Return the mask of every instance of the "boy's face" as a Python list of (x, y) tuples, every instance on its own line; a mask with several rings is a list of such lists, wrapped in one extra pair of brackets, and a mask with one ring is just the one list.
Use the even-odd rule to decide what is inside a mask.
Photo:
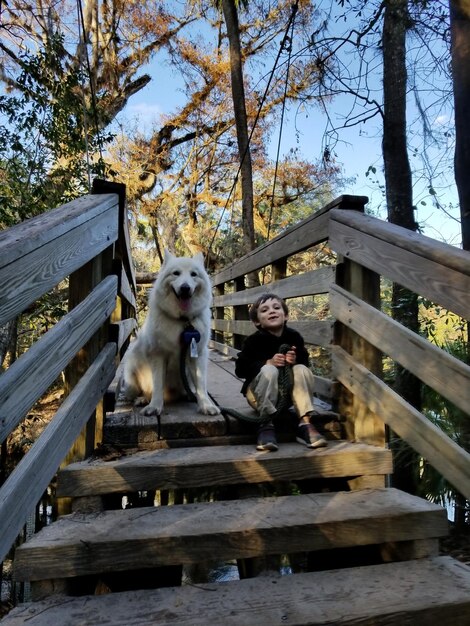
[(257, 310), (258, 326), (274, 334), (281, 334), (288, 317), (283, 309), (282, 304), (278, 299), (270, 298), (261, 304)]

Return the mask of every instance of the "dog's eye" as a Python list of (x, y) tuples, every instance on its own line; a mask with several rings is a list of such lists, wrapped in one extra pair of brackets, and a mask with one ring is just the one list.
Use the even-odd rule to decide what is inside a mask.
[(181, 271), (177, 270), (174, 270), (173, 273), (173, 275), (178, 276), (181, 274)]
[(198, 275), (196, 271), (192, 271), (191, 274), (192, 278), (193, 277), (199, 276)]

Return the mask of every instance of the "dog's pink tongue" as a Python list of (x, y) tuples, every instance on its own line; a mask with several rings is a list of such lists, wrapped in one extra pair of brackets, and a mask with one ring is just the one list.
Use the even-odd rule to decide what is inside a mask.
[(181, 310), (186, 311), (189, 309), (190, 305), (190, 299), (179, 298), (179, 305)]

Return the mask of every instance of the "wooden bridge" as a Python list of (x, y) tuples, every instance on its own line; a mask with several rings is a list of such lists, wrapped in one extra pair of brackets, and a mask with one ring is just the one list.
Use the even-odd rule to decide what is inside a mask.
[[(217, 404), (248, 411), (232, 363), (244, 336), (254, 331), (246, 308), (265, 287), (246, 288), (245, 275), (262, 271), (270, 290), (285, 298), (312, 296), (322, 298), (330, 313), (322, 320), (309, 317), (292, 321), (309, 343), (331, 358), (332, 379), (318, 377), (315, 401), (329, 446), (311, 451), (293, 442), (292, 427), (281, 432), (278, 453), (255, 451), (253, 426), (228, 417), (198, 415), (190, 402), (165, 406), (160, 439), (155, 418), (144, 417), (119, 401), (119, 366), (134, 328), (136, 282), (130, 253), (123, 188), (95, 182), (94, 193), (0, 233), (0, 325), (10, 320), (64, 279), (69, 279), (70, 312), (0, 376), (0, 430), (2, 442), (62, 371), (66, 370), (69, 393), (53, 419), (0, 489), (0, 561), (6, 556), (46, 488), (56, 480), (61, 516), (14, 551), (14, 579), (30, 584), (32, 600), (15, 607), (1, 622), (2, 626), (95, 625), (278, 625), (338, 624), (435, 625), (442, 622), (462, 626), (470, 624), (470, 568), (439, 553), (439, 540), (449, 532), (445, 509), (389, 486), (393, 469), (386, 431), (391, 428), (470, 500), (470, 455), (390, 389), (382, 377), (382, 356), (400, 364), (464, 411), (470, 406), (470, 367), (401, 326), (380, 310), (380, 282), (383, 278), (400, 284), (464, 318), (470, 320), (470, 254), (362, 214), (366, 198), (345, 195), (212, 277), (215, 292), (209, 390)], [(236, 562), (240, 579), (200, 583), (195, 573), (204, 563)], [(290, 276), (290, 258), (303, 252), (330, 260), (317, 269)], [(190, 567), (193, 571), (189, 583), (183, 575)]]

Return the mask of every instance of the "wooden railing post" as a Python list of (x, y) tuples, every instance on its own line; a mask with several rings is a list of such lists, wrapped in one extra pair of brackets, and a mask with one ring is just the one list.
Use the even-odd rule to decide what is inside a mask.
[[(121, 264), (126, 256), (124, 249), (128, 246), (127, 219), (125, 212), (125, 186), (95, 179), (93, 186), (93, 194), (114, 193), (119, 194), (119, 238), (117, 244), (112, 244), (99, 255), (70, 275), (69, 282), (69, 300), (68, 307), (70, 311), (86, 298), (97, 285), (107, 276), (116, 272), (115, 259)], [(65, 372), (65, 385), (66, 395), (70, 392), (93, 362), (109, 339), (109, 319), (70, 363)], [(104, 419), (104, 404), (101, 400), (69, 452), (63, 465), (90, 457), (98, 442), (102, 442)], [(113, 322), (118, 322), (131, 315), (131, 311), (127, 310), (128, 304), (117, 301), (115, 310), (111, 318)], [(129, 273), (133, 276), (133, 267)], [(133, 286), (135, 293), (135, 278)]]
[[(224, 306), (220, 307), (215, 307), (215, 319), (220, 320), (224, 320)], [(226, 343), (224, 340), (224, 333), (219, 331), (214, 331), (213, 337), (214, 341), (221, 343)], [(225, 283), (215, 286), (215, 292), (216, 296), (223, 296), (225, 291)]]
[[(385, 427), (383, 421), (372, 412), (352, 394), (343, 387), (339, 402), (339, 411), (346, 419), (346, 428), (348, 439), (359, 441), (381, 446), (385, 445)], [(365, 302), (380, 310), (380, 278), (378, 274), (358, 264), (343, 258), (337, 269), (337, 283)], [(382, 377), (382, 355), (377, 349), (350, 329), (337, 322), (335, 332), (335, 342), (353, 356), (354, 360), (361, 364), (378, 377)]]
[(278, 260), (272, 264), (272, 282), (280, 280), (286, 277), (287, 271), (287, 258), (285, 257)]
[[(360, 441), (381, 446), (385, 445), (386, 437), (386, 430), (383, 421), (375, 415), (360, 401), (343, 387), (339, 400), (339, 411), (346, 419), (346, 432), (348, 439)], [(380, 282), (380, 275), (345, 257), (339, 257), (335, 282), (365, 302), (378, 309), (381, 309)], [(335, 326), (335, 343), (339, 345), (352, 355), (355, 360), (377, 376), (382, 377), (382, 355), (378, 350), (350, 329), (337, 322)], [(363, 213), (367, 198), (363, 197), (352, 198), (345, 196), (336, 208)]]
[[(249, 320), (249, 313), (247, 305), (238, 305), (233, 307), (234, 315), (234, 319), (238, 321), (241, 320)], [(241, 349), (245, 338), (241, 335), (234, 333), (233, 338), (232, 346), (236, 349)], [(241, 291), (245, 289), (245, 277), (239, 277), (235, 279), (235, 291)]]
[[(69, 312), (85, 299), (104, 277), (111, 273), (113, 257), (113, 246), (111, 246), (100, 255), (69, 276)], [(95, 359), (108, 340), (107, 324), (102, 327), (69, 364), (65, 373), (65, 383), (66, 395), (68, 395)], [(76, 460), (81, 460), (92, 454), (96, 443), (96, 436), (101, 437), (103, 425), (103, 412), (101, 402), (74, 444), (65, 461), (65, 465)]]

